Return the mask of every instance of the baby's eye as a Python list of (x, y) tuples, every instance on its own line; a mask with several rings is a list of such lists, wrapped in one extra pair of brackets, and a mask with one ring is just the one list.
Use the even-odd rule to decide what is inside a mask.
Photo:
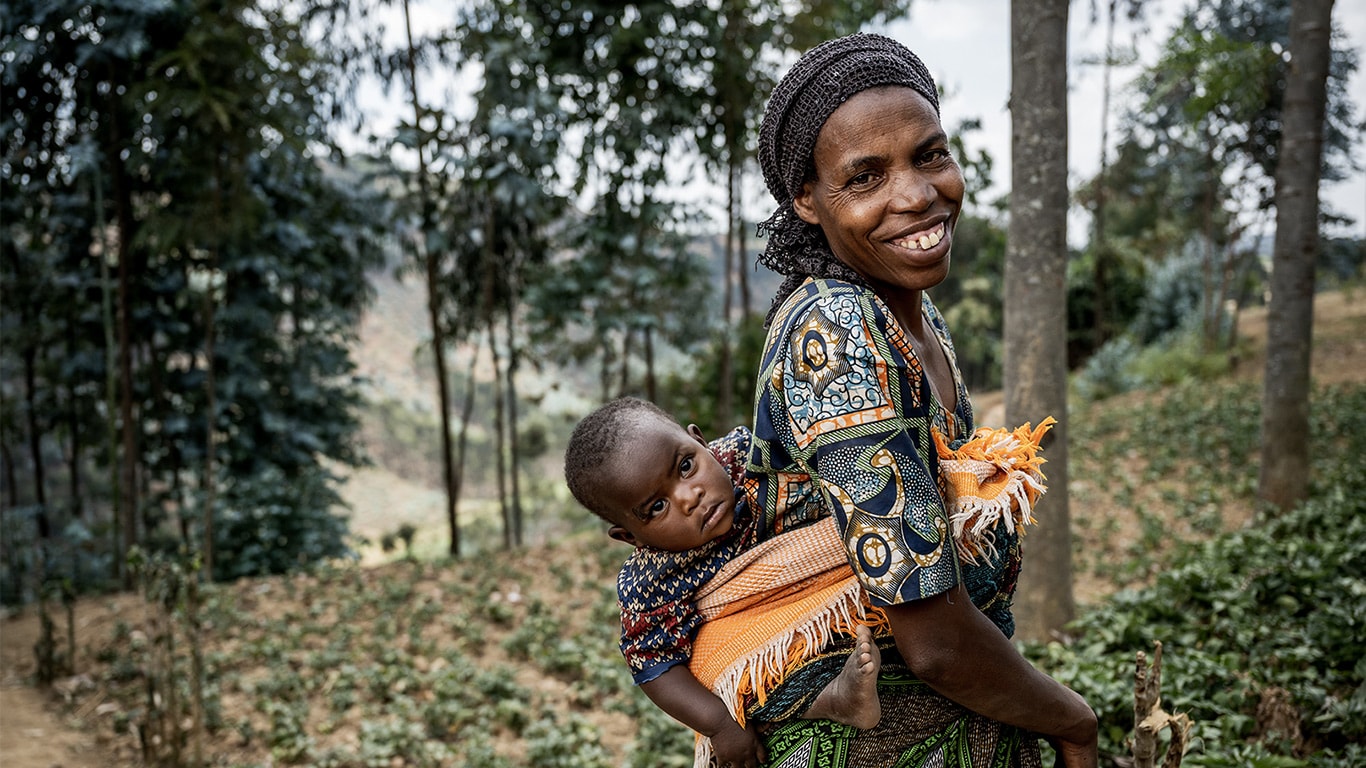
[(694, 466), (694, 457), (688, 456), (682, 459), (679, 466), (680, 474), (685, 476), (690, 473)]
[(665, 499), (658, 499), (653, 502), (646, 508), (645, 515), (646, 520), (654, 519), (663, 513), (667, 506)]

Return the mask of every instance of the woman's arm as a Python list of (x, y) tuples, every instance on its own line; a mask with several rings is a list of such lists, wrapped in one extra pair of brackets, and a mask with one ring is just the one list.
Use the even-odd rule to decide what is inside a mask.
[(992, 719), (1039, 733), (1051, 741), (1065, 768), (1094, 768), (1097, 764), (1097, 718), (1084, 698), (1034, 667), (969, 599), (966, 591), (961, 585), (945, 593), (885, 608), (900, 652), (914, 673), (939, 693), (965, 707)]
[(717, 764), (731, 765), (735, 768), (757, 768), (766, 758), (764, 747), (753, 731), (738, 725), (721, 699), (700, 683), (685, 664), (679, 664), (672, 667), (658, 677), (642, 684), (641, 689), (653, 703), (670, 716), (710, 739)]

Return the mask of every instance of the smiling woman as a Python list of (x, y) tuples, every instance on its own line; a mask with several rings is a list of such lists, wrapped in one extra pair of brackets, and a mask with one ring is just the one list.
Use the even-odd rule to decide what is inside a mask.
[[(992, 556), (962, 564), (949, 529), (936, 438), (956, 450), (973, 434), (973, 415), (947, 328), (926, 292), (945, 279), (965, 184), (940, 123), (936, 88), (920, 58), (890, 38), (861, 34), (826, 42), (805, 54), (773, 91), (762, 122), (759, 154), (767, 186), (777, 202), (762, 263), (788, 277), (774, 299), (758, 385), (749, 467), (752, 506), (775, 541), (816, 519), (833, 517), (869, 609), (887, 617), (877, 634), (883, 660), (877, 688), (883, 714), (875, 728), (860, 730), (793, 716), (815, 694), (808, 671), (820, 667), (820, 654), (788, 674), (785, 682), (747, 715), (759, 722), (771, 765), (789, 768), (813, 766), (1038, 766), (1040, 735), (1052, 742), (1066, 768), (1096, 766), (1096, 718), (1083, 698), (1029, 665), (1012, 646), (1010, 602), (1021, 563), (1017, 532), (999, 531)], [(823, 649), (825, 664), (847, 652), (848, 640), (834, 639)], [(794, 488), (815, 486), (819, 503), (792, 504)]]

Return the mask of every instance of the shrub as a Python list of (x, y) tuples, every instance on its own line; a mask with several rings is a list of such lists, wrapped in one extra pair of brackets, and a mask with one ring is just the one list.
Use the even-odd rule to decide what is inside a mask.
[[(1079, 618), (1067, 629), (1077, 639), (1070, 644), (1026, 645), (1025, 651), (1064, 683), (1084, 692), (1101, 719), (1102, 753), (1117, 756), (1127, 751), (1124, 739), (1132, 727), (1132, 672), (1135, 652), (1152, 650), (1154, 640), (1164, 644), (1163, 697), (1167, 710), (1187, 712), (1195, 722), (1187, 766), (1301, 765), (1307, 757), (1318, 767), (1354, 765), (1366, 743), (1366, 604), (1366, 519), (1362, 502), (1366, 481), (1360, 458), (1366, 446), (1366, 388), (1322, 390), (1316, 398), (1313, 423), (1314, 445), (1331, 445), (1333, 449), (1316, 453), (1316, 475), (1324, 479), (1317, 496), (1286, 515), (1265, 512), (1249, 527), (1203, 543), (1179, 547), (1173, 563), (1148, 589), (1124, 591)], [(1258, 719), (1258, 706), (1273, 696), (1289, 702), (1294, 711), (1280, 713), (1290, 727), (1281, 731)], [(1227, 397), (1215, 392), (1205, 410), (1219, 410)], [(1200, 411), (1179, 409), (1188, 428)], [(1256, 418), (1253, 409), (1239, 417), (1244, 421)]]

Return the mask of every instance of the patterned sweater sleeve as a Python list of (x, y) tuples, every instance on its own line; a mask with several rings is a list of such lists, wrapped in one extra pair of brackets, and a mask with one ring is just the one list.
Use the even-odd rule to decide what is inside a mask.
[(769, 478), (806, 473), (814, 480), (824, 506), (837, 516), (851, 565), (876, 605), (891, 605), (939, 594), (959, 584), (960, 576), (947, 525), (947, 517), (937, 483), (937, 458), (930, 431), (932, 400), (924, 373), (895, 321), (870, 291), (837, 281), (808, 281), (801, 296), (790, 300), (769, 335), (756, 411), (755, 437), (757, 464), (772, 463)]

